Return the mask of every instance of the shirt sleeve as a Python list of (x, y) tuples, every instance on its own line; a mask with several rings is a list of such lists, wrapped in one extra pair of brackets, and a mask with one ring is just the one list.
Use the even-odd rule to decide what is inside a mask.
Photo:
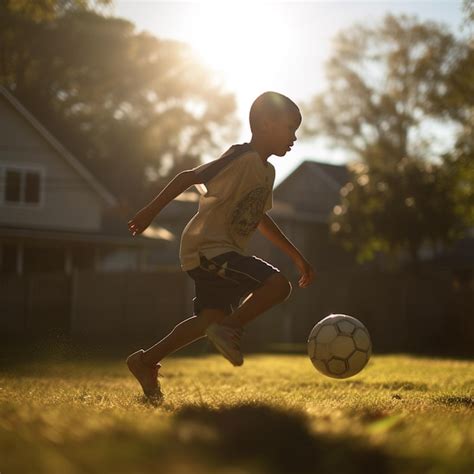
[(219, 158), (213, 161), (206, 163), (195, 168), (193, 170), (196, 174), (199, 180), (199, 182), (205, 185), (213, 178), (238, 158), (251, 150), (250, 146), (246, 143), (241, 145), (234, 145)]

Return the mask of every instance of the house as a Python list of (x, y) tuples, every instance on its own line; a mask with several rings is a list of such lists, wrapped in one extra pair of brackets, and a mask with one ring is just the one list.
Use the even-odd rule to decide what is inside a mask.
[(133, 270), (146, 270), (154, 266), (154, 255), (166, 253), (171, 236), (165, 229), (158, 228), (150, 229), (149, 237), (143, 236), (132, 239), (128, 233), (125, 216), (120, 215), (117, 199), (68, 151), (5, 88), (0, 88), (0, 273), (21, 275), (36, 272), (63, 272), (70, 275), (74, 270), (93, 269), (98, 271)]
[[(313, 161), (305, 161), (274, 189), (273, 198), (273, 207), (269, 213), (288, 238), (293, 242), (306, 258), (320, 269), (350, 266), (354, 265), (354, 259), (332, 240), (329, 231), (329, 219), (333, 209), (339, 202), (341, 189), (349, 180), (349, 173), (346, 167)], [(289, 267), (289, 261), (279, 250), (268, 244), (261, 236), (256, 235), (252, 247), (255, 252), (282, 268)]]

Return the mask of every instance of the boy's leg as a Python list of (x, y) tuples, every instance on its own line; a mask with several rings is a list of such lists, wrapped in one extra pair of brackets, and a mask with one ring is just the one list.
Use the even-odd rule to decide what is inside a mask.
[(130, 370), (140, 383), (145, 394), (150, 397), (157, 397), (161, 396), (160, 386), (157, 379), (159, 366), (159, 362), (168, 355), (198, 339), (205, 337), (205, 332), (210, 324), (221, 321), (225, 315), (225, 311), (218, 309), (204, 309), (196, 316), (191, 317), (178, 324), (166, 337), (145, 351), (141, 350), (130, 355), (127, 359), (127, 364)]
[(275, 273), (266, 279), (262, 285), (253, 291), (251, 295), (230, 315), (226, 317), (217, 324), (210, 325), (206, 333), (209, 338), (220, 352), (235, 366), (239, 366), (243, 364), (243, 358), (240, 347), (240, 340), (243, 326), (267, 310), (288, 298), (291, 292), (291, 284), (284, 276), (279, 273)]
[(234, 312), (223, 319), (220, 324), (234, 327), (242, 327), (275, 305), (284, 301), (290, 296), (292, 289), (291, 283), (280, 273), (276, 273), (265, 280), (263, 284), (255, 290), (252, 293)]
[(223, 320), (226, 314), (222, 309), (202, 309), (199, 314), (191, 317), (181, 322), (165, 337), (160, 341), (148, 349), (144, 351), (143, 360), (146, 364), (155, 365), (172, 353), (181, 348), (205, 336), (205, 332), (209, 325), (215, 322), (219, 322)]

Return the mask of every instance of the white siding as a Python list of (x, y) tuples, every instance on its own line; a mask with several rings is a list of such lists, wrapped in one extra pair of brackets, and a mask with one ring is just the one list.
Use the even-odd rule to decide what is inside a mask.
[[(100, 229), (101, 213), (103, 202), (96, 192), (86, 182), (19, 112), (0, 95), (0, 225), (54, 229), (78, 230), (91, 231)], [(39, 205), (30, 205), (5, 203), (3, 198), (5, 187), (5, 171), (6, 167), (39, 170), (42, 176), (41, 189), (41, 199)]]

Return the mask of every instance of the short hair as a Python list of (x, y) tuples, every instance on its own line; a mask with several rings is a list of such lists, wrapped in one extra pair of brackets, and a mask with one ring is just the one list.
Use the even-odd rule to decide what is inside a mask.
[(249, 117), (250, 127), (253, 134), (254, 132), (263, 118), (278, 118), (283, 113), (295, 112), (301, 117), (300, 111), (297, 105), (290, 99), (282, 94), (271, 91), (267, 91), (258, 96), (253, 103), (250, 109)]

